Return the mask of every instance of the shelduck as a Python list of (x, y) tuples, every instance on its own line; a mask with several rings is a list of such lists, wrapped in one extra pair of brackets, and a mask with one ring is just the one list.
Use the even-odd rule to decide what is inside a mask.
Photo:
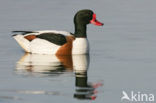
[(14, 34), (13, 37), (24, 50), (25, 52), (41, 54), (51, 54), (62, 55), (81, 54), (88, 54), (89, 52), (89, 47), (86, 30), (87, 30), (87, 24), (91, 24), (89, 23), (99, 26), (105, 25), (96, 19), (96, 14), (91, 10), (85, 9), (77, 12), (74, 17), (75, 31), (74, 33), (67, 32), (63, 31), (50, 30), (36, 31), (13, 31)]

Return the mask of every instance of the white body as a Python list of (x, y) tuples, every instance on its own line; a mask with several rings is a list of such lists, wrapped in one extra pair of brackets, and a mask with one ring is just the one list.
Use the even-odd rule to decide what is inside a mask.
[[(57, 33), (67, 36), (71, 35), (71, 33), (63, 31), (49, 30), (46, 30), (42, 31), (36, 31), (36, 33), (31, 33), (24, 35), (19, 34), (19, 35), (14, 36), (14, 38), (19, 44), (26, 52), (41, 54), (56, 54), (56, 53), (61, 46), (55, 44), (43, 39), (37, 38), (36, 38), (30, 42), (30, 41), (24, 38), (24, 36), (31, 35), (40, 35), (42, 33)], [(87, 54), (89, 51), (89, 44), (87, 38), (76, 38), (73, 42), (72, 50), (72, 54)]]
[(73, 41), (73, 45), (72, 54), (87, 54), (89, 51), (89, 46), (88, 39), (86, 38), (77, 38)]

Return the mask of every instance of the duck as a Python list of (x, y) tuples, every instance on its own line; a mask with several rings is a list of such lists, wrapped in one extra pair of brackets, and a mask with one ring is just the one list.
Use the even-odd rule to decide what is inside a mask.
[(102, 26), (105, 24), (100, 22), (96, 19), (96, 15), (92, 10), (88, 9), (82, 9), (84, 10), (80, 10), (75, 14), (74, 19), (75, 32), (73, 33), (64, 31), (50, 30), (32, 31), (11, 31), (15, 34), (12, 35), (13, 37), (17, 42), (24, 50), (25, 52), (39, 54), (49, 54), (62, 55), (81, 54), (88, 54), (89, 52), (89, 43), (87, 37), (87, 25), (89, 24), (93, 24), (97, 26)]

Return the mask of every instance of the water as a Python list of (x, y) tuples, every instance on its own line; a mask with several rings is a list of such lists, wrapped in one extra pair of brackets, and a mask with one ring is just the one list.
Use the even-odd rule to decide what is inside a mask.
[[(79, 0), (75, 1), (71, 0), (66, 1), (50, 0), (7, 0), (3, 1), (0, 1), (0, 75), (0, 103), (51, 103), (55, 102), (60, 103), (67, 102), (76, 103), (80, 102), (85, 103), (93, 102), (98, 103), (110, 102), (109, 103), (121, 102), (122, 91), (126, 91), (129, 95), (130, 91), (145, 93), (151, 93), (156, 95), (156, 81), (155, 83), (156, 75), (156, 46), (155, 48), (156, 40), (156, 31), (155, 26), (156, 22), (155, 5), (156, 1), (152, 0), (97, 0)], [(45, 55), (35, 55), (25, 54), (15, 41), (11, 36), (11, 31), (16, 30), (48, 30), (52, 29), (69, 31), (73, 32), (73, 17), (75, 12), (85, 8), (90, 8), (96, 13), (99, 20), (106, 24), (102, 27), (98, 27), (91, 25), (88, 26), (88, 38), (90, 42), (90, 56), (84, 56), (86, 55), (67, 57), (60, 57)]]

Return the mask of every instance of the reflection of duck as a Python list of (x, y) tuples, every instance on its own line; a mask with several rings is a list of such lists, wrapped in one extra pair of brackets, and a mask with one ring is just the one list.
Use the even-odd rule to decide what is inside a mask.
[(102, 85), (101, 84), (101, 83), (94, 84), (94, 85), (92, 84), (88, 84), (88, 80), (87, 71), (89, 64), (89, 56), (78, 55), (74, 55), (73, 58), (73, 62), (75, 74), (76, 79), (75, 77), (76, 93), (74, 95), (75, 98), (80, 99), (89, 99), (93, 100), (96, 99), (96, 92), (97, 94), (96, 88)]
[(48, 55), (32, 54), (26, 53), (17, 63), (16, 69), (19, 70), (24, 70), (32, 72), (45, 72), (43, 73), (48, 72), (61, 71), (66, 70), (72, 70), (73, 68), (72, 60), (72, 56), (70, 55), (66, 56), (62, 56)]
[(59, 74), (63, 73), (65, 71), (74, 71), (75, 73), (75, 83), (76, 89), (74, 95), (75, 98), (80, 99), (92, 99), (92, 100), (96, 98), (96, 88), (100, 85), (98, 84), (94, 85), (90, 84), (88, 84), (88, 79), (87, 81), (88, 76), (87, 75), (87, 71), (89, 64), (89, 55), (76, 55), (62, 56), (50, 55), (46, 55), (32, 54), (26, 53), (17, 63), (17, 65), (16, 70), (19, 71), (36, 72), (50, 74), (55, 74), (57, 75), (59, 71)]

